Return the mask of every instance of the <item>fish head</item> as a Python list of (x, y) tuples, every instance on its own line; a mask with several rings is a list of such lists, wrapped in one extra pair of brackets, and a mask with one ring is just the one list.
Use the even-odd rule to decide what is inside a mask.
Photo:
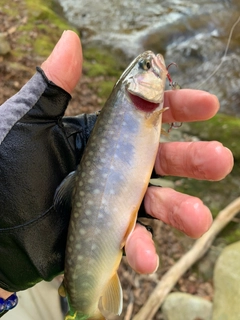
[(125, 86), (125, 88), (129, 94), (131, 99), (134, 103), (134, 104), (143, 109), (147, 109), (146, 111), (152, 111), (148, 109), (154, 108), (154, 109), (163, 104), (163, 99), (166, 79), (168, 72), (164, 60), (163, 56), (160, 54), (155, 55), (152, 51), (146, 51), (137, 57), (128, 68), (122, 76), (122, 82)]

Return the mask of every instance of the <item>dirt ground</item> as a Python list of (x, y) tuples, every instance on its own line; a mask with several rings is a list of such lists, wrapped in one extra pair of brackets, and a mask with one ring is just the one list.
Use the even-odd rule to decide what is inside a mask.
[[(158, 271), (152, 275), (137, 275), (128, 265), (124, 257), (119, 272), (124, 291), (124, 310), (120, 319), (125, 320), (131, 319), (127, 314), (127, 310), (132, 315), (136, 313), (145, 302), (158, 282), (166, 271), (189, 249), (194, 241), (182, 235), (168, 226), (158, 221), (149, 221), (154, 230), (154, 240), (160, 256), (160, 265)], [(12, 53), (14, 51), (19, 33), (16, 27), (19, 17), (14, 18), (10, 18), (0, 10), (0, 33), (8, 33), (6, 38), (10, 45), (12, 52), (4, 56), (0, 56), (0, 104), (17, 92), (28, 80), (35, 73), (35, 67), (43, 62), (43, 57), (32, 54), (31, 48), (26, 44), (26, 54), (21, 57), (15, 57)], [(101, 79), (89, 78), (85, 73), (80, 83), (76, 88), (72, 96), (72, 100), (67, 111), (67, 115), (73, 115), (85, 112), (92, 112), (99, 109), (103, 102), (89, 85), (92, 81), (101, 81)], [(197, 274), (196, 268), (192, 268), (181, 278), (173, 289), (175, 291), (187, 292), (211, 300), (213, 293), (212, 280), (205, 281)], [(153, 319), (157, 320), (164, 319), (160, 310)], [(29, 35), (33, 38), (37, 36), (34, 33)]]

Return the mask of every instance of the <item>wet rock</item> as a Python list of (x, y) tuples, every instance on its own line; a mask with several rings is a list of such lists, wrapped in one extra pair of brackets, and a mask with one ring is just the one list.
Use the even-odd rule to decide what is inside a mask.
[(1, 33), (0, 34), (0, 56), (1, 56), (5, 55), (11, 51), (11, 48), (9, 43), (7, 39), (5, 34)]
[(162, 307), (162, 311), (165, 320), (210, 320), (212, 313), (212, 303), (200, 297), (199, 297), (184, 293), (179, 293), (171, 293), (166, 299)]
[(240, 274), (240, 241), (226, 247), (223, 251), (218, 260), (215, 267), (214, 272), (214, 286), (215, 290), (214, 292), (213, 315), (213, 320), (239, 320), (240, 308), (239, 302)]

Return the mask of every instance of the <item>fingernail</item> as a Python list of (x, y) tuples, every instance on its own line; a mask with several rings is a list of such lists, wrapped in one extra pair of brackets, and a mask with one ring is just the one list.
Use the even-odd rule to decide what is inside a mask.
[(159, 264), (159, 257), (160, 256), (156, 255), (157, 259), (157, 264), (155, 270), (152, 272), (154, 273), (158, 270)]

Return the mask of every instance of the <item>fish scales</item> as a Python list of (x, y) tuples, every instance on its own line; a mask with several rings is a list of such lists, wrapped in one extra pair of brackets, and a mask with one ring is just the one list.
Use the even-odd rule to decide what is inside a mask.
[[(120, 313), (122, 303), (121, 298), (121, 289), (117, 279), (117, 269), (121, 259), (122, 249), (135, 224), (137, 213), (147, 188), (158, 148), (161, 126), (161, 117), (163, 101), (163, 93), (167, 71), (165, 67), (163, 59), (160, 55), (156, 56), (151, 52), (145, 52), (128, 68), (115, 86), (111, 95), (102, 110), (89, 139), (81, 161), (74, 176), (74, 189), (71, 202), (72, 210), (68, 233), (63, 284), (70, 304), (70, 312), (65, 319), (105, 319), (102, 313), (107, 312)], [(149, 91), (149, 85), (152, 85), (154, 90), (154, 83), (148, 83), (149, 78), (157, 82), (157, 90), (163, 92), (156, 102), (147, 91), (144, 104), (150, 109), (143, 110), (140, 100), (144, 99), (144, 87)], [(145, 70), (141, 64), (142, 60), (146, 62), (151, 61), (151, 68)], [(133, 88), (131, 82), (135, 82)], [(157, 93), (153, 92), (154, 97)]]

